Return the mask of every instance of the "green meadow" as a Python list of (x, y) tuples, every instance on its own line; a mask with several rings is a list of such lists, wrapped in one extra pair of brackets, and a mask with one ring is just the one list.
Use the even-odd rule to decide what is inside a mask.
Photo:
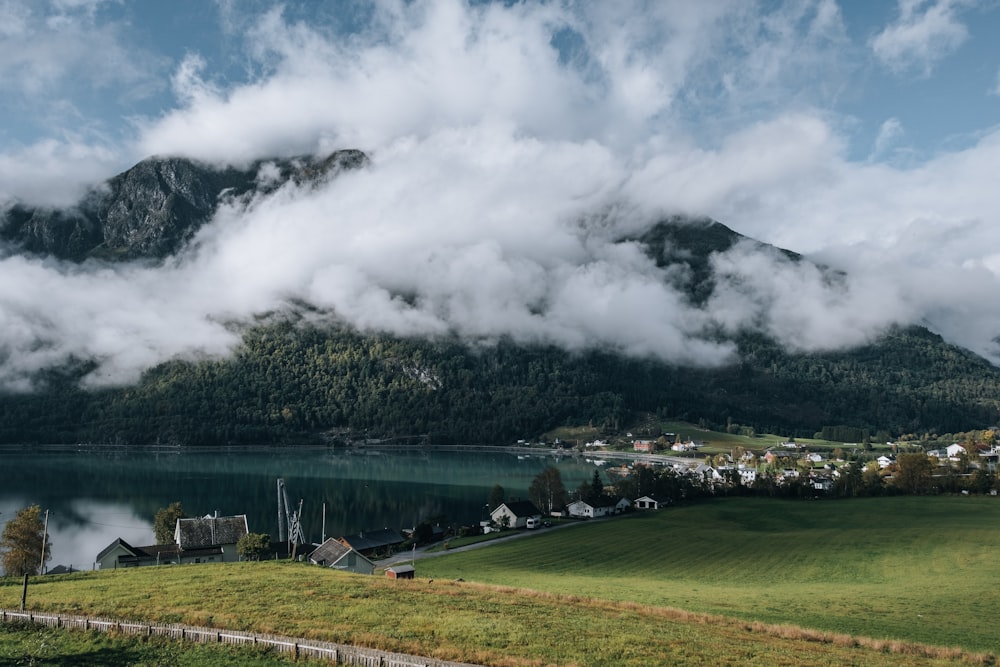
[(1000, 593), (996, 578), (1000, 539), (1000, 499), (962, 496), (932, 497), (901, 496), (833, 501), (800, 501), (738, 498), (722, 499), (685, 507), (582, 524), (529, 539), (497, 544), (488, 548), (421, 561), (418, 568), (421, 576), (458, 578), (535, 590), (633, 602), (769, 623), (790, 624), (850, 635), (895, 639), (999, 653), (1000, 643), (993, 611), (1000, 607)]
[[(414, 582), (352, 575), (298, 563), (282, 562), (195, 565), (98, 572), (34, 578), (29, 585), (28, 606), (33, 609), (228, 628), (326, 640), (487, 665), (509, 666), (530, 665), (918, 665), (995, 664), (1000, 648), (993, 617), (1000, 598), (993, 576), (1000, 539), (1000, 502), (991, 497), (896, 497), (842, 501), (787, 501), (732, 498), (656, 512), (539, 531), (530, 537), (419, 560)], [(21, 592), (20, 581), (0, 582), (0, 607), (17, 607)]]
[(274, 665), (292, 665), (293, 661), (271, 650), (254, 647), (236, 647), (225, 645), (184, 643), (164, 638), (142, 638), (110, 635), (93, 632), (87, 633), (11, 624), (0, 624), (0, 665), (9, 666), (55, 667), (67, 665), (101, 667), (132, 667), (169, 665), (173, 667), (264, 667)]

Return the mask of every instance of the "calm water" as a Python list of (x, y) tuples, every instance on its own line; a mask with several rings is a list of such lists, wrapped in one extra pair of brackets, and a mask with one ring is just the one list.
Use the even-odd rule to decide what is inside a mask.
[(222, 515), (247, 514), (250, 531), (278, 536), (276, 479), (283, 477), (291, 504), (303, 501), (303, 524), (307, 540), (319, 543), (323, 532), (323, 508), (326, 504), (325, 535), (334, 537), (367, 529), (410, 527), (423, 520), (442, 517), (450, 524), (472, 524), (483, 518), (488, 495), (494, 484), (503, 485), (509, 497), (526, 498), (531, 479), (549, 464), (558, 465), (566, 487), (571, 490), (592, 476), (594, 467), (581, 459), (523, 458), (508, 453), (391, 452), (350, 453), (325, 448), (211, 449), (76, 448), (0, 448), (0, 525), (12, 517), (17, 510), (34, 503), (48, 510), (52, 555), (48, 568), (59, 564), (91, 570), (97, 553), (119, 536), (137, 547), (154, 543), (151, 520), (158, 509), (179, 500), (190, 517), (218, 511)]

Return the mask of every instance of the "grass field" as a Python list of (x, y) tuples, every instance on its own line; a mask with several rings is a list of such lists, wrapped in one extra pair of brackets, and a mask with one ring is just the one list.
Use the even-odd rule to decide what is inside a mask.
[[(656, 419), (651, 417), (636, 427), (637, 433), (657, 433), (661, 432), (678, 434), (686, 440), (691, 439), (705, 444), (699, 454), (715, 454), (728, 451), (735, 446), (739, 446), (756, 451), (760, 451), (787, 441), (789, 436), (773, 434), (763, 434), (753, 437), (703, 429), (689, 422)], [(564, 426), (545, 433), (547, 439), (558, 438), (566, 442), (582, 444), (602, 437), (600, 429), (586, 426)], [(796, 442), (815, 451), (830, 451), (838, 447), (844, 447), (843, 443), (809, 438), (796, 438)], [(621, 436), (618, 440), (629, 440)], [(880, 449), (877, 443), (873, 449)]]
[(9, 666), (22, 665), (36, 667), (73, 665), (79, 667), (131, 667), (167, 665), (174, 667), (264, 667), (274, 665), (292, 665), (293, 661), (271, 650), (251, 647), (234, 647), (225, 645), (184, 643), (163, 638), (143, 638), (115, 636), (93, 632), (73, 632), (42, 627), (0, 624), (0, 665)]
[[(1000, 502), (990, 498), (951, 497), (925, 498), (902, 497), (851, 501), (805, 502), (729, 499), (650, 514), (543, 531), (530, 538), (417, 561), (418, 579), (410, 582), (350, 575), (296, 563), (251, 563), (148, 568), (37, 578), (29, 585), (28, 606), (35, 609), (214, 626), (328, 640), (490, 665), (906, 665), (993, 664), (1000, 647), (992, 628), (1000, 597), (992, 575), (1000, 541)], [(19, 581), (0, 583), (0, 606), (16, 607), (20, 598)], [(935, 650), (917, 644), (965, 650)]]
[(994, 574), (1000, 547), (1000, 501), (995, 498), (959, 497), (897, 497), (820, 502), (728, 499), (638, 516), (596, 522), (463, 554), (447, 555), (420, 563), (421, 575), (465, 579), (551, 592), (575, 594), (731, 616), (769, 623), (788, 623), (840, 633), (898, 639), (998, 653), (1000, 642), (991, 610), (1000, 606), (1000, 595)]

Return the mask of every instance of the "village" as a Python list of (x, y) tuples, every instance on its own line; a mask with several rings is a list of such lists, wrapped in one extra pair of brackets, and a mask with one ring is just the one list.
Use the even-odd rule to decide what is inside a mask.
[[(303, 539), (298, 512), (288, 504), (282, 480), (278, 480), (280, 521), (277, 542), (266, 535), (251, 532), (246, 515), (220, 516), (216, 513), (193, 518), (176, 518), (172, 542), (137, 547), (119, 538), (100, 551), (94, 561), (95, 570), (269, 559), (293, 559), (335, 569), (370, 575), (380, 571), (390, 578), (413, 578), (415, 561), (404, 557), (435, 543), (449, 547), (447, 539), (474, 534), (501, 537), (516, 531), (530, 532), (559, 523), (615, 517), (629, 513), (661, 510), (697, 494), (714, 495), (771, 488), (823, 497), (832, 493), (838, 481), (855, 467), (890, 485), (897, 468), (897, 453), (872, 454), (867, 462), (845, 460), (834, 454), (810, 452), (791, 439), (758, 452), (742, 449), (697, 458), (701, 444), (669, 434), (669, 454), (656, 452), (665, 442), (642, 439), (632, 440), (632, 451), (612, 451), (601, 440), (585, 443), (586, 461), (594, 465), (595, 493), (568, 493), (565, 503), (548, 504), (518, 498), (498, 499), (489, 506), (489, 517), (476, 526), (453, 528), (425, 524), (401, 531), (389, 528), (362, 531), (309, 544)], [(957, 443), (918, 454), (917, 459), (926, 461), (933, 478), (954, 475), (957, 470), (970, 479), (969, 469), (995, 475), (1000, 447), (976, 448), (971, 455), (966, 446)], [(651, 479), (664, 475), (683, 482), (678, 493), (645, 492), (624, 482), (639, 471)], [(997, 495), (993, 485), (981, 492)], [(601, 471), (610, 483), (603, 485)], [(62, 572), (58, 566), (48, 573)]]

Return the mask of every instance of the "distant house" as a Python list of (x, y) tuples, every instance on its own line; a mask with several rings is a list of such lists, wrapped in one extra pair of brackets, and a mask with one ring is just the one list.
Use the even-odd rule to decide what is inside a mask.
[(218, 546), (181, 551), (176, 544), (155, 545), (136, 547), (119, 538), (99, 553), (96, 559), (97, 567), (101, 569), (112, 569), (173, 564), (187, 564), (217, 562), (224, 562), (223, 550)]
[(491, 520), (497, 525), (504, 526), (511, 528), (521, 528), (525, 527), (529, 518), (541, 519), (542, 514), (532, 502), (528, 501), (509, 501), (501, 504), (490, 513)]
[(207, 514), (204, 518), (178, 519), (175, 525), (174, 543), (136, 547), (119, 538), (106, 547), (97, 555), (96, 564), (99, 569), (110, 569), (171, 564), (186, 564), (216, 562), (233, 562), (239, 560), (236, 545), (240, 538), (248, 533), (246, 515), (221, 517)]
[(218, 549), (221, 553), (223, 562), (234, 562), (240, 560), (236, 548), (238, 540), (249, 533), (246, 515), (226, 516), (221, 517), (216, 514), (197, 518), (178, 519), (175, 528), (175, 542), (181, 552), (191, 552), (201, 549)]
[(386, 569), (385, 572), (387, 577), (393, 579), (413, 579), (415, 574), (415, 569), (413, 565), (395, 565)]
[(335, 538), (329, 538), (309, 555), (309, 561), (315, 564), (335, 569), (348, 571), (360, 574), (372, 575), (376, 567), (374, 563), (356, 550), (343, 544)]
[(699, 481), (713, 485), (724, 480), (719, 471), (714, 467), (705, 463), (700, 463), (688, 473)]
[(776, 461), (783, 459), (796, 460), (799, 455), (795, 452), (787, 450), (779, 450), (777, 451), (769, 449), (765, 453), (763, 457), (767, 464), (774, 465)]
[(884, 469), (890, 466), (895, 463), (896, 457), (893, 455), (883, 455), (877, 458), (877, 463), (879, 468)]
[(967, 448), (959, 444), (955, 443), (955, 444), (950, 445), (946, 448), (948, 459), (957, 458), (963, 454), (967, 454)]
[(668, 497), (657, 494), (649, 494), (636, 499), (633, 503), (636, 509), (661, 509), (672, 504), (672, 500)]
[(640, 440), (634, 440), (633, 447), (634, 451), (650, 453), (655, 451), (656, 447), (655, 441), (651, 440)]
[(344, 536), (339, 539), (340, 543), (355, 550), (366, 557), (370, 557), (376, 554), (388, 552), (405, 541), (401, 534), (396, 530), (385, 528), (380, 530), (366, 531)]
[(579, 518), (595, 518), (617, 514), (624, 510), (620, 504), (620, 498), (608, 496), (603, 496), (590, 502), (579, 500), (569, 504), (567, 508), (570, 517)]
[(813, 475), (809, 479), (811, 485), (814, 490), (821, 491), (828, 494), (833, 489), (834, 483), (833, 479), (827, 476)]

